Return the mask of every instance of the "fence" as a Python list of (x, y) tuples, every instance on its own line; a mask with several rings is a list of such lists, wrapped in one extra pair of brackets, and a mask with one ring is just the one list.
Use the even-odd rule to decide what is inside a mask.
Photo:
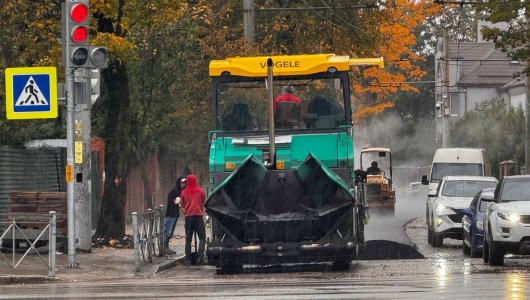
[[(55, 211), (49, 211), (49, 222), (30, 222), (33, 224), (39, 224), (46, 225), (43, 230), (27, 229), (21, 229), (21, 226), (26, 223), (30, 223), (17, 221), (17, 216), (10, 214), (11, 222), (0, 222), (7, 227), (6, 229), (0, 237), (0, 255), (9, 266), (12, 269), (16, 269), (28, 254), (36, 254), (48, 269), (48, 277), (55, 277), (56, 255), (56, 220), (57, 216)], [(43, 251), (42, 247), (37, 248), (36, 246), (39, 241), (43, 241), (46, 231), (48, 234), (48, 241), (46, 249), (48, 254), (48, 261), (46, 262), (39, 251)], [(16, 253), (16, 246), (22, 243), (27, 243), (29, 246), (21, 258), (17, 260)], [(9, 251), (11, 255), (11, 262), (4, 253), (8, 253)], [(4, 247), (5, 244), (7, 247), (10, 241), (10, 249)], [(26, 217), (28, 215), (19, 215), (22, 217)]]
[[(12, 192), (21, 191), (37, 191), (58, 192), (66, 190), (66, 184), (64, 176), (66, 162), (65, 149), (50, 148), (32, 149), (24, 150), (0, 148), (0, 214), (7, 212), (8, 195)], [(7, 219), (0, 219), (1, 222)]]
[(147, 262), (152, 263), (153, 256), (155, 256), (157, 252), (159, 257), (164, 255), (163, 238), (163, 229), (164, 207), (163, 205), (159, 205), (154, 210), (149, 209), (141, 215), (134, 211), (132, 214), (133, 238), (134, 242), (134, 256), (135, 272), (139, 272), (141, 268), (142, 262)]

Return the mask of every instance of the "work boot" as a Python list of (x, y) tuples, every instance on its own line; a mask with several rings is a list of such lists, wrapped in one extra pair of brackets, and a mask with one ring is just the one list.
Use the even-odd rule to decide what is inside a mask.
[(168, 248), (166, 248), (165, 251), (165, 255), (175, 255), (176, 253), (176, 252)]

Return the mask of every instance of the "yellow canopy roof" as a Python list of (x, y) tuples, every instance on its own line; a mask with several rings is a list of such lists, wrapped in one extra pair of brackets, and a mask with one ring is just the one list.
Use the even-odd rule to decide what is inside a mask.
[(331, 68), (335, 68), (338, 71), (348, 71), (351, 66), (374, 65), (384, 68), (384, 63), (383, 58), (351, 58), (348, 56), (339, 56), (332, 54), (317, 54), (313, 55), (296, 55), (274, 56), (242, 57), (238, 57), (228, 58), (224, 60), (214, 60), (209, 63), (209, 76), (221, 76), (225, 71), (234, 76), (255, 77), (267, 77), (267, 59), (271, 58), (274, 64), (273, 71), (274, 76), (305, 75), (317, 73), (326, 72)]
[(389, 153), (392, 151), (388, 148), (378, 147), (373, 147), (369, 148), (365, 148), (361, 150), (361, 153), (376, 152), (385, 152)]

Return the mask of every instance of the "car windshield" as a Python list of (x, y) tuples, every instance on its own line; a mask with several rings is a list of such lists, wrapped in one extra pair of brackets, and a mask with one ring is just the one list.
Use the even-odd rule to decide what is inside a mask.
[[(339, 79), (333, 78), (315, 78), (299, 80), (274, 80), (274, 99), (275, 129), (279, 130), (286, 129), (316, 129), (335, 128), (346, 123), (343, 91)], [(217, 89), (218, 113), (218, 123), (221, 130), (236, 132), (266, 131), (268, 127), (268, 108), (267, 104), (268, 94), (266, 87), (265, 80), (246, 82), (231, 82), (219, 84)]]
[(502, 188), (501, 197), (500, 196), (501, 201), (530, 201), (530, 179), (513, 179), (509, 180), (506, 180)]
[(468, 180), (447, 180), (443, 186), (442, 195), (449, 197), (472, 197), (476, 195), (478, 191), (487, 188), (493, 188), (497, 185), (495, 181)]
[(436, 182), (441, 180), (445, 176), (453, 176), (457, 175), (468, 176), (483, 176), (481, 164), (476, 164), (468, 163), (470, 164), (458, 163), (434, 163), (432, 169), (431, 181)]

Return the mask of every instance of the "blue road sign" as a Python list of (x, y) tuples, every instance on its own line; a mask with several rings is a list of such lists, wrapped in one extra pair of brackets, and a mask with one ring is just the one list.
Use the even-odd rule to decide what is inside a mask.
[(8, 119), (26, 119), (57, 118), (57, 92), (56, 67), (32, 67), (30, 68), (10, 68), (6, 69), (6, 113)]

